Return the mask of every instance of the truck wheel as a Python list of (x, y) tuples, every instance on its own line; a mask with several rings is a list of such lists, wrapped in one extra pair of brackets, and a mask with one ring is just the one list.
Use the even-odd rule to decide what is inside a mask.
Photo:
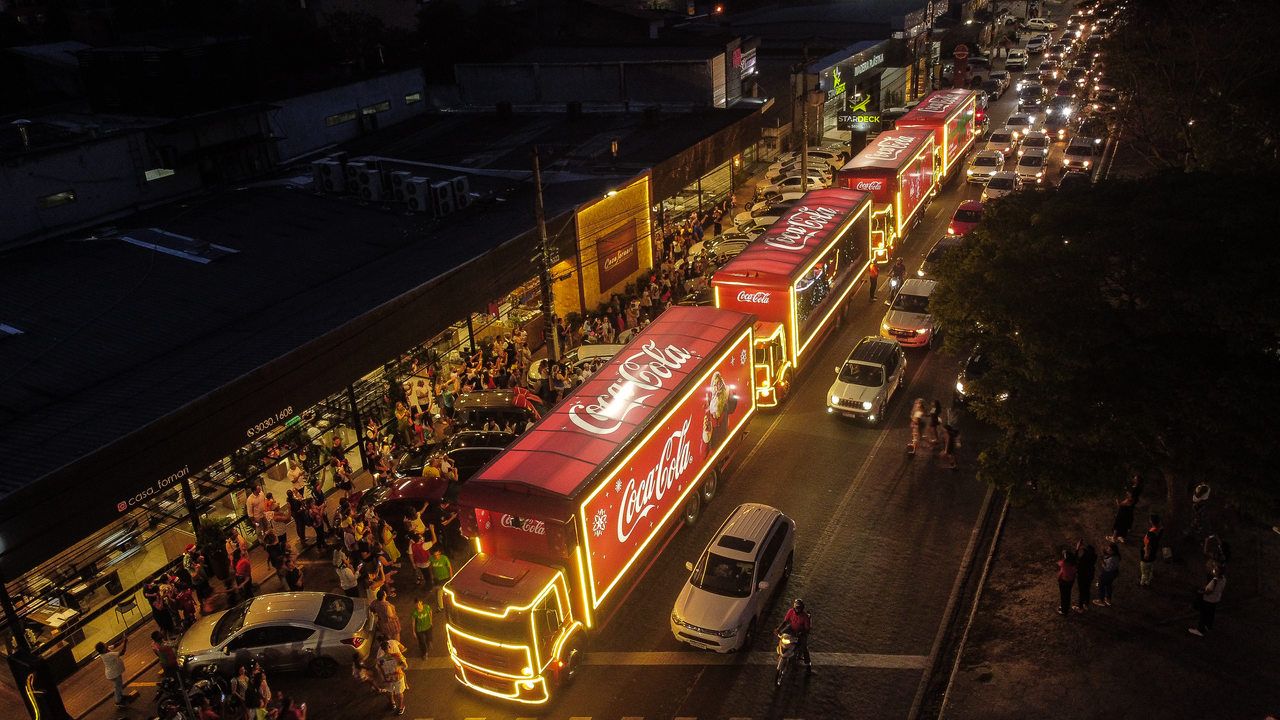
[(718, 474), (715, 470), (711, 470), (703, 482), (699, 490), (703, 503), (710, 503), (716, 495), (718, 482)]
[(576, 678), (580, 669), (582, 656), (581, 646), (573, 645), (566, 656), (565, 664), (560, 676), (560, 687), (570, 685)]
[(701, 497), (700, 493), (696, 492), (691, 494), (683, 509), (683, 521), (686, 526), (692, 526), (696, 524), (700, 516), (701, 504)]

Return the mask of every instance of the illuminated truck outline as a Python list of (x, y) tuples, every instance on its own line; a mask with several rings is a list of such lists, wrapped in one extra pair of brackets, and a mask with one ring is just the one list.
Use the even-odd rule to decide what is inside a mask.
[(459, 501), (464, 527), (479, 552), (446, 584), (446, 640), (458, 681), (489, 696), (529, 704), (546, 703), (556, 686), (574, 677), (590, 631), (608, 617), (607, 601), (621, 596), (643, 576), (635, 571), (637, 563), (652, 556), (656, 541), (670, 534), (681, 514), (709, 499), (746, 422), (755, 411), (751, 381), (752, 317), (708, 307), (674, 307), (665, 312), (593, 376), (463, 486)]
[[(832, 328), (850, 293), (866, 270), (871, 253), (871, 228), (872, 194), (832, 188), (809, 192), (745, 249), (716, 272), (711, 280), (716, 307), (756, 315), (754, 372), (757, 406), (774, 407), (784, 398), (808, 348), (817, 339)], [(799, 319), (798, 297), (810, 289), (820, 267), (822, 276), (835, 280), (820, 307), (812, 308), (804, 320)]]
[(978, 135), (977, 92), (961, 89), (936, 90), (923, 98), (919, 104), (895, 123), (896, 129), (927, 128), (934, 132), (935, 149), (939, 156), (939, 166), (943, 180), (950, 178), (954, 170), (962, 166), (965, 153), (972, 147)]
[(910, 128), (881, 132), (874, 141), (846, 163), (837, 173), (837, 185), (842, 188), (871, 193), (873, 202), (871, 235), (874, 262), (887, 263), (891, 252), (911, 228), (937, 187), (936, 157), (933, 131), (926, 128)]

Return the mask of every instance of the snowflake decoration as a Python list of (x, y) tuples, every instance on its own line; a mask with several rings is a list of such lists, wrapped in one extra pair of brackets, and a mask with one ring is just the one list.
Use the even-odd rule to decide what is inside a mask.
[(592, 531), (594, 536), (598, 537), (602, 536), (607, 528), (608, 516), (603, 508), (596, 511), (592, 521)]
[(615, 492), (621, 492), (622, 488), (622, 483), (620, 478), (615, 480), (614, 488)]
[(739, 357), (738, 362), (745, 365), (746, 361), (746, 357), (747, 355), (746, 350), (741, 350)]

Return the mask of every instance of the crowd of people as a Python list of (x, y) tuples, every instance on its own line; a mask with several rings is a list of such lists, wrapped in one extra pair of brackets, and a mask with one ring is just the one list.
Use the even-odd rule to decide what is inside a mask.
[[(1059, 596), (1057, 611), (1060, 615), (1086, 612), (1090, 606), (1113, 607), (1115, 582), (1121, 571), (1121, 548), (1131, 543), (1135, 509), (1142, 495), (1145, 483), (1141, 474), (1135, 472), (1127, 480), (1118, 499), (1111, 534), (1105, 537), (1100, 559), (1093, 544), (1084, 538), (1077, 539), (1073, 548), (1062, 549), (1056, 561)], [(1190, 634), (1202, 637), (1212, 629), (1217, 607), (1225, 591), (1230, 554), (1230, 545), (1208, 526), (1206, 515), (1211, 491), (1208, 484), (1201, 482), (1193, 489), (1191, 495), (1192, 516), (1186, 536), (1197, 536), (1204, 563), (1204, 580), (1195, 589), (1194, 607), (1198, 613), (1197, 625), (1187, 628)], [(1171, 554), (1164, 544), (1164, 528), (1160, 514), (1150, 513), (1145, 531), (1138, 541), (1138, 587), (1152, 587), (1158, 560)], [(1095, 587), (1099, 593), (1097, 598), (1091, 597)], [(1071, 600), (1075, 588), (1075, 602)]]

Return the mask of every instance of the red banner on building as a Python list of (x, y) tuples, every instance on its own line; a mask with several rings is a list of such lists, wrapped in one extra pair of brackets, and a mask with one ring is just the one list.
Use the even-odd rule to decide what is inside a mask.
[(599, 290), (602, 295), (624, 281), (639, 269), (639, 262), (637, 242), (638, 238), (635, 222), (630, 222), (596, 243)]

